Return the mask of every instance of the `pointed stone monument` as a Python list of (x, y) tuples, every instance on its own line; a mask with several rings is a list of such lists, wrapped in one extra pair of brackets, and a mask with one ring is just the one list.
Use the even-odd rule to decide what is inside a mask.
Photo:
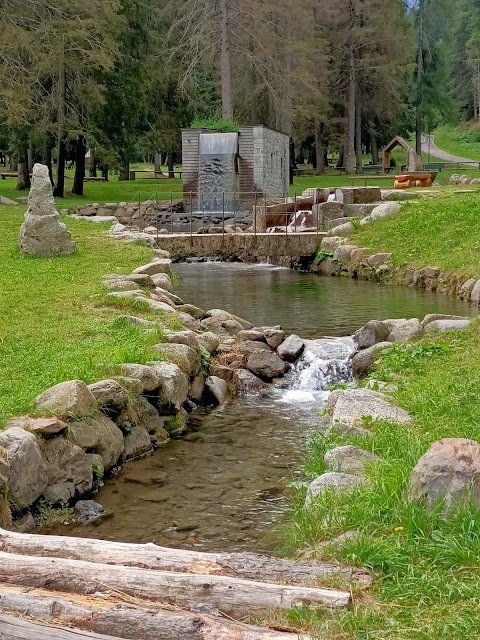
[(75, 252), (75, 245), (65, 225), (59, 221), (59, 215), (56, 209), (47, 165), (34, 164), (32, 184), (28, 200), (28, 207), (23, 224), (21, 228), (19, 241), (20, 247), (20, 253), (34, 256), (51, 257), (57, 255), (67, 255)]

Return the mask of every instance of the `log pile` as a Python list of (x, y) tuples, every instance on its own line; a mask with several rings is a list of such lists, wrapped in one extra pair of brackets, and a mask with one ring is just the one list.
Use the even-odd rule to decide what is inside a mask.
[(169, 640), (293, 640), (298, 634), (251, 626), (237, 621), (246, 615), (285, 610), (294, 605), (331, 608), (349, 606), (349, 592), (319, 587), (322, 579), (335, 573), (354, 580), (363, 578), (363, 573), (328, 563), (306, 564), (249, 554), (212, 554), (164, 548), (151, 544), (139, 545), (66, 537), (20, 534), (0, 529), (0, 639), (5, 640), (73, 640), (87, 637), (96, 639)]

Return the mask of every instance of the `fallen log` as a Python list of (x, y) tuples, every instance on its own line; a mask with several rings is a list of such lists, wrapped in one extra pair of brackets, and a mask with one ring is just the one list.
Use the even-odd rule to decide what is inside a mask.
[[(143, 606), (123, 603), (117, 599), (108, 600), (100, 597), (87, 597), (59, 594), (52, 594), (44, 591), (0, 585), (0, 612), (8, 614), (27, 615), (46, 624), (54, 620), (58, 624), (66, 625), (98, 633), (108, 633), (116, 638), (133, 638), (137, 640), (298, 640), (298, 634), (277, 632), (232, 621), (217, 616), (161, 609), (145, 602)], [(0, 639), (2, 637), (0, 625)]]
[(82, 538), (17, 533), (0, 529), (0, 550), (13, 553), (35, 556), (65, 558), (105, 564), (124, 565), (166, 571), (193, 573), (226, 575), (263, 582), (273, 582), (282, 581), (294, 584), (317, 583), (319, 577), (341, 574), (345, 578), (365, 580), (365, 572), (330, 562), (300, 563), (249, 553), (208, 553), (160, 547), (152, 543), (142, 544), (132, 544)]
[(0, 615), (0, 640), (104, 640), (117, 640), (111, 636), (86, 633), (77, 630), (58, 627), (7, 616)]
[(159, 602), (173, 603), (187, 609), (202, 602), (234, 615), (242, 615), (245, 611), (260, 610), (280, 610), (305, 603), (317, 606), (342, 607), (349, 605), (351, 595), (347, 592), (329, 589), (271, 584), (218, 575), (185, 574), (160, 571), (58, 558), (43, 558), (0, 552), (0, 579), (11, 584), (51, 589), (68, 593), (90, 594), (106, 589), (118, 590), (126, 594)]

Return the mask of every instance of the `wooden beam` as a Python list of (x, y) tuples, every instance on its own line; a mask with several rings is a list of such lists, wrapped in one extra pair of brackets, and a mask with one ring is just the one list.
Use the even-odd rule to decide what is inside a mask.
[(59, 558), (41, 558), (0, 552), (0, 580), (12, 584), (57, 590), (67, 593), (91, 594), (103, 590), (115, 590), (130, 595), (158, 602), (172, 603), (183, 608), (191, 608), (203, 603), (234, 615), (240, 615), (251, 610), (282, 610), (305, 603), (316, 606), (335, 607), (346, 607), (350, 602), (350, 593), (340, 590), (263, 583), (220, 575), (202, 575), (149, 570), (117, 565), (110, 565)]

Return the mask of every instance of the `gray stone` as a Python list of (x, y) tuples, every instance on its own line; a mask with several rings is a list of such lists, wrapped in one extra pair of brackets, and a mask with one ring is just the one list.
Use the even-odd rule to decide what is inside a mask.
[(171, 279), (169, 275), (164, 273), (157, 273), (151, 276), (155, 286), (163, 289), (168, 292), (172, 292), (173, 286)]
[(113, 376), (112, 379), (116, 380), (119, 384), (127, 390), (130, 394), (134, 395), (138, 395), (144, 391), (144, 387), (140, 380), (136, 379), (132, 377), (123, 376)]
[(374, 420), (387, 420), (401, 424), (405, 424), (411, 422), (411, 417), (405, 410), (391, 404), (388, 400), (385, 395), (368, 389), (348, 389), (346, 390), (338, 390), (331, 393), (327, 403), (327, 413), (330, 417), (331, 424), (342, 423), (355, 426), (363, 426), (363, 417), (368, 417)]
[(137, 414), (138, 424), (146, 429), (151, 434), (155, 432), (158, 429), (163, 427), (163, 420), (160, 416), (158, 411), (152, 403), (148, 401), (145, 397), (139, 396), (131, 401), (132, 406), (136, 414)]
[(136, 426), (124, 437), (124, 444), (123, 459), (127, 460), (140, 457), (152, 451), (153, 449), (148, 431), (143, 426)]
[(43, 451), (47, 470), (48, 484), (43, 492), (43, 496), (48, 503), (55, 504), (65, 503), (77, 495), (83, 495), (92, 489), (93, 483), (93, 474), (92, 467), (85, 455), (83, 449), (62, 437), (57, 437), (49, 440), (44, 444)]
[(105, 416), (100, 416), (95, 421), (95, 425), (98, 435), (98, 442), (96, 448), (97, 452), (102, 458), (104, 465), (105, 471), (109, 471), (119, 460), (123, 452), (124, 446), (124, 440), (122, 432), (115, 423)]
[(331, 229), (327, 232), (327, 236), (347, 236), (355, 231), (355, 226), (350, 222), (346, 223), (338, 226)]
[(434, 509), (439, 503), (443, 504), (443, 512), (445, 516), (469, 502), (480, 508), (480, 444), (472, 440), (460, 438), (447, 438), (433, 443), (427, 452), (422, 456), (410, 475), (409, 486), (409, 498), (415, 501), (424, 501), (428, 511)]
[(88, 385), (88, 388), (97, 401), (99, 406), (111, 406), (117, 409), (121, 409), (128, 401), (128, 392), (115, 380), (111, 379), (107, 379)]
[(271, 351), (270, 347), (264, 342), (258, 341), (245, 341), (237, 343), (237, 351), (247, 356), (251, 355), (260, 351)]
[(142, 385), (142, 391), (152, 392), (159, 388), (160, 382), (158, 374), (154, 367), (134, 363), (132, 364), (123, 364), (121, 367), (122, 372), (129, 377), (140, 381)]
[(6, 449), (0, 445), (0, 491), (4, 491), (8, 486), (9, 470), (9, 464)]
[(247, 341), (264, 341), (265, 338), (263, 330), (256, 328), (249, 330), (243, 330), (238, 333), (237, 338), (240, 342)]
[(383, 341), (378, 343), (377, 343), (370, 347), (362, 350), (355, 354), (352, 360), (352, 368), (354, 375), (360, 376), (366, 374), (384, 351), (393, 345), (389, 342)]
[(112, 278), (104, 279), (103, 283), (106, 289), (109, 291), (117, 292), (122, 291), (138, 291), (138, 286), (135, 282), (128, 280), (124, 278), (118, 278), (114, 279)]
[(167, 342), (171, 344), (183, 344), (189, 346), (197, 352), (201, 354), (203, 349), (198, 339), (198, 334), (190, 330), (180, 331), (181, 332), (167, 333), (166, 336)]
[(429, 323), (425, 329), (426, 333), (428, 333), (437, 331), (441, 333), (448, 331), (457, 330), (462, 330), (470, 327), (471, 321), (465, 318), (463, 319), (443, 319), (435, 320)]
[(309, 507), (313, 505), (316, 498), (320, 498), (328, 492), (332, 492), (339, 495), (349, 494), (356, 488), (363, 485), (365, 481), (358, 476), (345, 473), (333, 472), (327, 472), (315, 479), (310, 485), (307, 491), (305, 502), (305, 506)]
[(20, 518), (16, 519), (12, 524), (12, 528), (15, 532), (20, 533), (31, 533), (36, 529), (36, 524), (32, 514), (28, 512)]
[(451, 315), (445, 314), (438, 314), (432, 313), (434, 314), (427, 314), (424, 318), (421, 323), (424, 328), (429, 324), (434, 321), (439, 320), (466, 320), (467, 318), (460, 316)]
[(150, 292), (150, 297), (162, 303), (167, 305), (173, 309), (175, 306), (172, 300), (161, 292), (161, 290), (156, 288)]
[(361, 476), (365, 474), (365, 465), (381, 461), (378, 456), (370, 452), (355, 446), (347, 445), (345, 446), (339, 446), (326, 452), (324, 456), (325, 467), (327, 471), (332, 471), (339, 472)]
[(376, 320), (372, 320), (355, 332), (354, 336), (354, 340), (360, 349), (367, 349), (378, 343), (386, 341), (390, 330), (389, 326), (384, 322)]
[(371, 212), (370, 217), (374, 221), (378, 219), (392, 216), (398, 213), (401, 209), (401, 205), (396, 202), (386, 202), (379, 205)]
[(282, 330), (275, 329), (266, 329), (264, 332), (265, 339), (268, 345), (273, 349), (275, 349), (279, 347), (285, 339), (286, 333)]
[(424, 271), (424, 277), (427, 278), (431, 278), (435, 279), (439, 277), (442, 270), (438, 267), (426, 267)]
[(41, 496), (48, 483), (47, 472), (36, 437), (32, 434), (18, 427), (14, 427), (4, 432), (0, 432), (0, 446), (5, 452), (4, 459), (8, 460), (8, 490), (11, 501), (18, 510), (23, 509), (31, 505), (37, 498)]
[(96, 411), (97, 407), (97, 401), (85, 383), (79, 380), (72, 380), (63, 382), (48, 389), (36, 397), (35, 401), (38, 408), (60, 412), (63, 416), (71, 416), (79, 418), (84, 417)]
[(370, 187), (345, 187), (337, 188), (335, 194), (336, 200), (345, 204), (367, 204), (379, 201), (381, 201), (381, 191), (379, 187)]
[(189, 388), (188, 394), (188, 398), (196, 402), (200, 402), (202, 398), (205, 385), (205, 375), (200, 374), (195, 376), (191, 382)]
[(239, 395), (243, 396), (256, 395), (266, 389), (267, 389), (267, 385), (263, 381), (248, 370), (239, 368), (235, 373), (235, 380)]
[(326, 236), (322, 239), (320, 247), (322, 251), (334, 251), (341, 245), (346, 243), (346, 239), (344, 237), (332, 236), (330, 237)]
[(421, 336), (423, 333), (423, 328), (419, 320), (415, 318), (398, 321), (392, 329), (387, 337), (387, 341), (392, 342), (405, 342), (413, 338)]
[(354, 249), (351, 253), (350, 259), (351, 263), (356, 265), (360, 263), (369, 257), (370, 251), (368, 248), (356, 248), (358, 249)]
[(184, 373), (188, 376), (194, 376), (199, 372), (201, 365), (201, 360), (200, 353), (186, 344), (163, 344), (154, 345), (153, 349), (163, 354), (168, 361), (177, 365), (183, 373)]
[(0, 195), (0, 204), (5, 205), (15, 205), (19, 203), (6, 197)]
[(287, 368), (286, 363), (274, 353), (270, 351), (259, 351), (249, 356), (247, 365), (249, 370), (256, 375), (265, 380), (271, 380), (277, 377), (283, 376)]
[[(139, 301), (143, 303), (152, 310), (161, 314), (171, 315), (172, 314), (176, 314), (176, 310), (172, 306), (170, 302), (169, 303), (161, 302), (160, 300), (156, 300), (152, 298), (149, 298), (143, 295), (136, 295), (136, 293), (134, 297)], [(110, 296), (114, 296), (116, 294), (109, 294)]]
[(389, 261), (392, 255), (391, 253), (376, 253), (378, 254), (371, 255), (367, 260), (368, 264), (373, 267), (378, 267), (384, 264)]
[(472, 291), (476, 283), (477, 282), (475, 278), (470, 278), (462, 284), (461, 289), (460, 287), (460, 292), (464, 294), (470, 294)]
[(165, 274), (170, 275), (171, 271), (171, 261), (172, 260), (168, 259), (159, 258), (154, 261), (148, 264), (139, 267), (133, 270), (133, 274), (144, 274), (149, 276), (153, 276), (159, 274)]
[(82, 524), (88, 524), (96, 520), (104, 514), (105, 510), (103, 506), (96, 502), (92, 500), (79, 500), (75, 505), (75, 510), (77, 514), (77, 521)]
[(33, 170), (33, 178), (28, 200), (28, 208), (25, 214), (25, 219), (20, 231), (19, 245), (21, 254), (45, 257), (52, 257), (56, 255), (68, 255), (74, 253), (75, 245), (65, 225), (59, 221), (59, 215), (56, 209), (47, 165), (35, 164)]
[(96, 427), (96, 422), (102, 414), (98, 413), (96, 416), (79, 421), (70, 422), (68, 426), (67, 439), (85, 450), (94, 450), (97, 446), (100, 438), (99, 433)]
[(229, 393), (228, 390), (228, 386), (226, 381), (216, 376), (208, 376), (205, 382), (205, 393), (208, 400), (214, 400), (216, 404), (224, 404), (228, 398)]
[(14, 426), (19, 427), (38, 435), (46, 437), (59, 434), (67, 428), (67, 424), (54, 416), (45, 418), (33, 418), (29, 416), (22, 416), (8, 419), (5, 424), (5, 428), (8, 429), (14, 427)]
[(103, 279), (107, 281), (113, 281), (120, 280), (130, 282), (135, 284), (139, 287), (153, 287), (154, 285), (153, 281), (149, 275), (143, 274), (131, 274), (127, 275), (111, 274), (107, 274)]
[(165, 421), (165, 429), (169, 435), (175, 438), (180, 436), (184, 434), (187, 428), (188, 416), (187, 412), (182, 408), (176, 415), (171, 417)]
[(480, 304), (480, 280), (478, 280), (473, 287), (471, 291), (471, 295), (470, 298), (471, 302), (475, 304)]
[(295, 334), (290, 334), (284, 341), (277, 349), (277, 353), (285, 360), (289, 362), (295, 361), (303, 352), (305, 348), (305, 341)]
[(212, 316), (201, 321), (201, 325), (210, 332), (217, 335), (232, 336), (239, 335), (237, 334), (245, 328), (240, 323), (233, 319), (224, 319), (221, 317)]
[(172, 363), (164, 362), (156, 362), (152, 364), (158, 377), (159, 381), (159, 396), (158, 405), (164, 412), (172, 409), (179, 411), (181, 407), (187, 398), (189, 387), (188, 379), (178, 366)]
[(176, 309), (179, 312), (187, 313), (195, 319), (200, 321), (205, 315), (205, 311), (193, 305), (187, 304), (178, 305)]
[(359, 249), (354, 245), (349, 245), (345, 244), (338, 247), (335, 252), (333, 257), (336, 261), (344, 263), (350, 263), (353, 250)]
[(412, 192), (397, 190), (389, 191), (383, 195), (383, 201), (400, 201), (418, 199), (418, 194)]
[(233, 320), (241, 325), (243, 329), (252, 329), (253, 325), (249, 322), (235, 315), (220, 309), (211, 309), (205, 313), (205, 319), (213, 318), (225, 320)]
[(179, 297), (171, 292), (170, 292), (165, 289), (160, 288), (162, 287), (156, 287), (155, 291), (169, 298), (176, 305), (183, 305), (183, 300)]
[(210, 375), (218, 377), (222, 379), (229, 384), (234, 381), (234, 369), (228, 366), (216, 364), (213, 364), (210, 368)]
[(218, 348), (220, 341), (218, 337), (213, 333), (207, 331), (197, 335), (197, 337), (202, 349), (212, 355)]

